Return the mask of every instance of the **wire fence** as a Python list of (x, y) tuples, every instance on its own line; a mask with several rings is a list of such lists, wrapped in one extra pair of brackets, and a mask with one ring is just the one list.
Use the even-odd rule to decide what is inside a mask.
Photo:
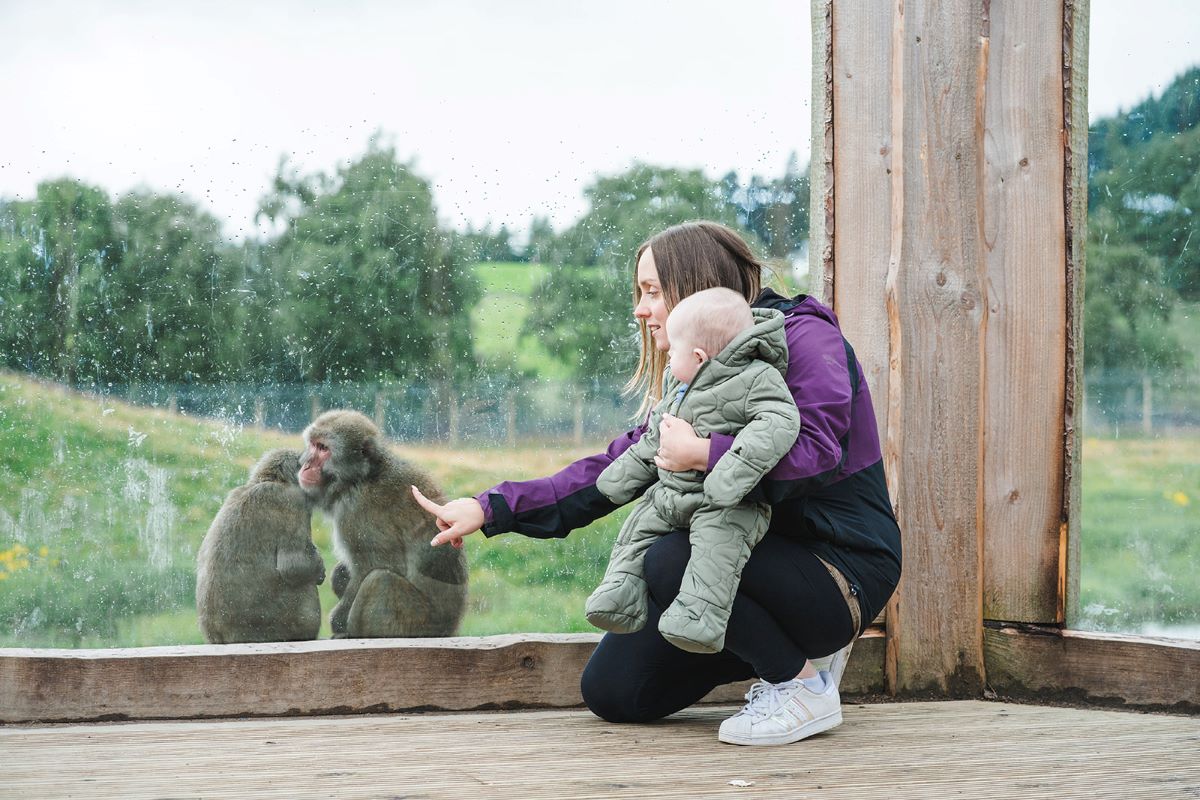
[(622, 396), (620, 385), (597, 382), (586, 384), (553, 380), (528, 380), (520, 383), (482, 381), (463, 387), (404, 384), (353, 383), (325, 385), (177, 385), (151, 384), (105, 387), (103, 394), (139, 405), (160, 408), (190, 416), (218, 419), (235, 424), (299, 432), (323, 410), (338, 408), (357, 410), (372, 418), (389, 439), (399, 442), (443, 442), (451, 444), (515, 444), (523, 440), (581, 442), (612, 436), (630, 426), (638, 400)]

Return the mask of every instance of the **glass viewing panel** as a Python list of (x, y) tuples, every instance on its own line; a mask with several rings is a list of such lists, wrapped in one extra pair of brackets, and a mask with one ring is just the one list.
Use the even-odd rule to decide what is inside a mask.
[(1200, 351), (1200, 150), (1200, 61), (1195, 46), (1200, 39), (1200, 23), (1191, 11), (1171, 2), (1140, 4), (1136, 15), (1121, 13), (1123, 2), (1092, 2), (1089, 89), (1089, 205), (1084, 318), (1084, 392), (1080, 600), (1071, 627), (1195, 639), (1200, 637)]
[[(0, 133), (0, 446), (0, 647), (113, 647), (203, 642), (195, 604), (197, 551), (223, 501), (266, 450), (301, 447), (300, 432), (320, 410), (350, 407), (376, 420), (400, 454), (428, 470), (451, 497), (475, 494), (501, 481), (547, 475), (625, 431), (639, 402), (620, 393), (637, 357), (630, 279), (635, 249), (650, 233), (687, 219), (713, 218), (739, 228), (776, 269), (778, 289), (802, 290), (807, 266), (809, 19), (803, 3), (573, 4), (459, 2), (415, 5), (378, 2), (296, 11), (288, 2), (196, 7), (75, 3), (67, 27), (53, 4), (4, 4), (0, 74), (31, 78), (6, 84), (17, 116)], [(598, 581), (623, 514), (615, 514), (561, 542), (541, 543), (515, 536), (468, 544), (471, 594), (461, 634), (588, 630), (582, 602)], [(331, 523), (318, 511), (311, 532), (327, 572), (335, 578)], [(324, 639), (335, 600), (328, 578), (319, 589)]]

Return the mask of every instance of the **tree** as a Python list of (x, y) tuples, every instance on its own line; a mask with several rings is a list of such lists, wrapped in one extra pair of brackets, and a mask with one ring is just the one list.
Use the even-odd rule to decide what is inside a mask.
[(98, 365), (88, 359), (95, 349), (87, 343), (95, 340), (104, 324), (105, 310), (99, 300), (118, 260), (110, 200), (103, 190), (66, 178), (39, 184), (34, 201), (9, 203), (6, 208), (9, 235), (1, 253), (6, 289), (12, 290), (11, 316), (6, 326), (6, 346), (14, 348), (5, 360), (26, 365), (28, 369), (73, 384), (80, 373), (92, 373)]
[(273, 192), (261, 204), (261, 213), (285, 228), (269, 254), (286, 296), (272, 310), (273, 319), (284, 335), (296, 378), (321, 381), (427, 376), (439, 381), (469, 374), (473, 364), (468, 312), (478, 293), (477, 282), (465, 265), (464, 253), (439, 229), (430, 186), (409, 164), (398, 161), (393, 149), (373, 140), (364, 155), (331, 177), (320, 175), (301, 177), (281, 164)]
[(94, 357), (99, 362), (109, 360), (107, 372), (122, 381), (149, 380), (159, 382), (209, 382), (242, 378), (241, 337), (243, 321), (235, 262), (227, 256), (218, 220), (184, 197), (140, 191), (123, 196), (114, 208), (123, 254), (102, 299), (107, 333)]
[(733, 207), (724, 202), (720, 183), (706, 178), (701, 171), (658, 167), (638, 163), (622, 174), (598, 177), (584, 192), (590, 208), (581, 219), (557, 238), (551, 270), (533, 287), (533, 307), (539, 310), (527, 319), (521, 335), (536, 337), (578, 377), (593, 379), (629, 374), (636, 358), (636, 329), (632, 315), (633, 260), (637, 247), (651, 235), (674, 224), (695, 219), (712, 219), (742, 230)]
[(1104, 223), (1094, 224), (1089, 243), (1085, 290), (1084, 335), (1085, 368), (1129, 370), (1141, 373), (1184, 365), (1184, 357), (1179, 342), (1169, 328), (1171, 313), (1176, 301), (1175, 292), (1163, 282), (1163, 259), (1147, 253), (1136, 245), (1104, 242)]

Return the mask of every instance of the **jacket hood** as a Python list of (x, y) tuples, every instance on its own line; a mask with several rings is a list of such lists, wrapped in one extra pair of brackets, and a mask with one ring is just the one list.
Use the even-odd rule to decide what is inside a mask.
[(703, 370), (711, 378), (720, 378), (734, 372), (739, 372), (753, 361), (760, 360), (773, 366), (786, 376), (788, 364), (788, 349), (784, 328), (784, 313), (774, 309), (753, 308), (752, 312), (754, 317), (754, 325), (739, 334), (707, 364)]
[(838, 327), (838, 321), (835, 313), (828, 307), (818, 302), (808, 294), (799, 294), (792, 298), (785, 297), (770, 289), (764, 289), (752, 305), (753, 309), (774, 309), (780, 311), (786, 316), (815, 316)]

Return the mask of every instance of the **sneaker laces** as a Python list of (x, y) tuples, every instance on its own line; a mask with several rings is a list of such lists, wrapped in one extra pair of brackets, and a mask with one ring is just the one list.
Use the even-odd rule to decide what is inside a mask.
[(740, 713), (747, 715), (754, 719), (763, 719), (771, 716), (789, 699), (791, 692), (786, 690), (791, 688), (791, 681), (784, 684), (774, 684), (764, 681), (759, 681), (751, 686), (750, 690), (745, 696), (747, 703)]

